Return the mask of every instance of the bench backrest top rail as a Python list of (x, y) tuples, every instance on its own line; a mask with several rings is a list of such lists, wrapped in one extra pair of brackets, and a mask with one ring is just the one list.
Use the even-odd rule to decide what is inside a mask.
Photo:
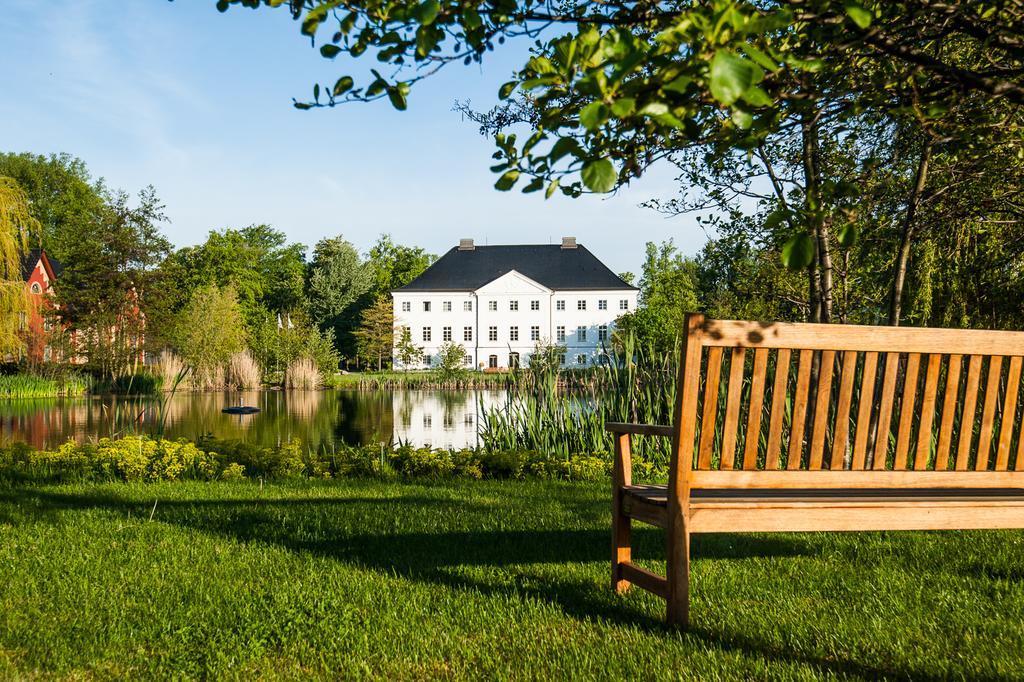
[[(683, 364), (680, 369), (676, 465), (693, 455), (688, 470), (722, 473), (703, 477), (708, 484), (747, 485), (778, 480), (781, 472), (933, 472), (932, 479), (943, 472), (1005, 473), (1015, 482), (1024, 476), (1022, 365), (1024, 361), (1024, 332), (713, 320), (689, 314)], [(768, 477), (725, 475), (740, 472), (774, 472)], [(907, 481), (884, 475), (878, 481)], [(832, 481), (834, 475), (822, 475), (821, 482)], [(865, 485), (875, 478), (861, 475)]]

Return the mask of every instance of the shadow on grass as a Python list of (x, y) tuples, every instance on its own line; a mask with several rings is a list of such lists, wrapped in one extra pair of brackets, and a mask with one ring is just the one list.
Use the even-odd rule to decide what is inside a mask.
[[(667, 637), (678, 636), (647, 611), (640, 600), (616, 597), (603, 585), (569, 570), (563, 579), (548, 573), (513, 585), (493, 583), (465, 575), (459, 567), (506, 567), (548, 564), (584, 564), (609, 561), (610, 531), (594, 529), (556, 530), (451, 530), (451, 526), (473, 526), (472, 516), (494, 513), (494, 505), (417, 495), (391, 497), (344, 496), (274, 499), (199, 499), (159, 501), (155, 520), (243, 542), (275, 544), (294, 552), (315, 554), (359, 567), (461, 590), (471, 589), (486, 595), (515, 594), (535, 598), (559, 607), (566, 615), (582, 620), (599, 619)], [(115, 495), (63, 493), (29, 488), (0, 489), (0, 517), (6, 523), (58, 522), (62, 511), (99, 510), (118, 516), (149, 517), (152, 504)], [(741, 631), (727, 635), (697, 626), (682, 635), (696, 643), (726, 651), (809, 665), (823, 671), (876, 678), (895, 675), (925, 679), (921, 671), (896, 671), (855, 661), (819, 658), (773, 645)], [(693, 538), (693, 554), (696, 560), (807, 556), (818, 553), (801, 539), (771, 536), (702, 535)], [(662, 531), (642, 527), (634, 530), (634, 556), (653, 558), (664, 557)], [(435, 520), (436, 530), (396, 531), (390, 521), (398, 512)], [(377, 532), (349, 532), (354, 525)], [(19, 510), (16, 516), (8, 513), (11, 505)]]

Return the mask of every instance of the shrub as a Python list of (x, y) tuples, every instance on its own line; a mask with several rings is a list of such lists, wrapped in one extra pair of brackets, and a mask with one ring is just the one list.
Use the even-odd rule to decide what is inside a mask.
[(289, 364), (286, 370), (284, 380), (286, 388), (297, 389), (317, 389), (321, 384), (321, 375), (319, 369), (313, 359), (307, 357), (303, 357), (295, 360)]
[(229, 386), (238, 389), (245, 389), (258, 388), (261, 384), (262, 372), (256, 361), (248, 350), (244, 350), (231, 356), (228, 363), (226, 380)]

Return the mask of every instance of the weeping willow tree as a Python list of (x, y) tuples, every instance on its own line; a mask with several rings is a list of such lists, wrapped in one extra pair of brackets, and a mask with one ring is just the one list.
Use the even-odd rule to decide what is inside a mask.
[(17, 355), (23, 350), (24, 342), (21, 333), (22, 316), (27, 313), (29, 304), (21, 271), (21, 265), (27, 246), (29, 230), (38, 229), (38, 223), (30, 214), (28, 197), (13, 178), (0, 176), (0, 356)]

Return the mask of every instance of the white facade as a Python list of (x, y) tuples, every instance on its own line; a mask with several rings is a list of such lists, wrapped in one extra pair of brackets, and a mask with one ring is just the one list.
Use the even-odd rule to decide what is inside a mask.
[[(478, 369), (506, 369), (518, 363), (525, 367), (539, 341), (566, 347), (562, 367), (587, 367), (597, 362), (602, 349), (609, 348), (616, 317), (636, 309), (638, 291), (631, 288), (607, 289), (568, 289), (552, 290), (513, 269), (472, 291), (393, 291), (395, 325), (409, 329), (413, 343), (424, 349), (422, 362), (405, 368), (425, 368), (436, 364), (439, 348), (449, 342), (462, 345), (468, 355), (467, 366)], [(395, 367), (403, 367), (395, 357)]]

